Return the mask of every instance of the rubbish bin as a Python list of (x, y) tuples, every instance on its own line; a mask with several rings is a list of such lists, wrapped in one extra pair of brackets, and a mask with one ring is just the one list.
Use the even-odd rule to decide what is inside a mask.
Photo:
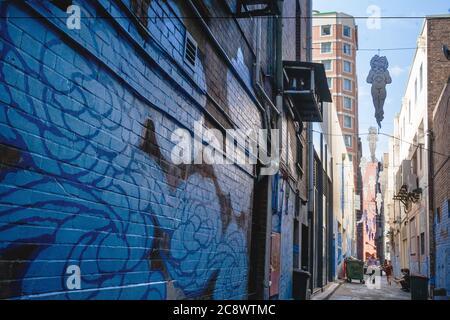
[(446, 289), (444, 288), (435, 288), (433, 291), (433, 296), (434, 300), (448, 300), (447, 293)]
[(410, 277), (410, 285), (411, 299), (414, 300), (427, 300), (428, 298), (428, 278), (425, 276), (418, 274), (411, 274)]
[(355, 279), (360, 281), (360, 283), (364, 283), (364, 262), (356, 259), (346, 259), (345, 264), (346, 262), (346, 273), (347, 281), (350, 282)]
[(311, 276), (309, 272), (299, 269), (294, 269), (293, 276), (293, 298), (296, 300), (307, 300), (309, 287), (309, 282), (310, 276)]

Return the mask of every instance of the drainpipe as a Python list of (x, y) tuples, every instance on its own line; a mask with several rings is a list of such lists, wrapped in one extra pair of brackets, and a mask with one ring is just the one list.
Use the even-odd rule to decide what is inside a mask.
[(428, 221), (429, 225), (429, 243), (430, 275), (430, 279), (432, 279), (430, 286), (430, 290), (432, 294), (433, 292), (435, 283), (435, 264), (436, 266), (435, 256), (436, 252), (434, 222), (434, 175), (433, 152), (433, 133), (431, 129), (429, 129), (426, 134), (427, 135), (428, 153), (428, 168), (429, 166), (428, 175), (428, 195), (429, 217)]
[[(309, 264), (309, 271), (314, 278), (314, 272), (313, 268), (314, 264), (313, 254), (314, 246), (314, 230), (313, 221), (314, 209), (314, 168), (313, 170), (314, 162), (314, 155), (313, 134), (313, 130), (312, 123), (308, 123), (307, 129), (308, 151), (308, 216), (309, 246), (308, 250)], [(311, 51), (312, 45), (312, 21), (310, 20), (307, 26), (307, 30), (306, 36), (307, 40), (306, 47), (306, 59), (309, 63), (312, 59)], [(306, 1), (307, 11), (307, 16), (312, 17), (312, 0)], [(313, 280), (311, 277), (310, 284), (310, 289), (313, 289)]]
[[(266, 197), (267, 197), (266, 231), (264, 255), (264, 272), (263, 295), (263, 300), (268, 300), (270, 297), (270, 251), (271, 247), (272, 209), (272, 186), (273, 180), (272, 176), (268, 176), (267, 179), (268, 184)], [(256, 48), (255, 81), (255, 85), (260, 94), (264, 97), (267, 103), (275, 110), (277, 110), (270, 98), (268, 97), (260, 83), (261, 69), (261, 31), (262, 33), (261, 19), (257, 18), (257, 23), (256, 40), (257, 44)], [(265, 112), (263, 115), (263, 129), (271, 130), (270, 119), (270, 109), (264, 104)]]
[[(276, 75), (275, 79), (276, 97), (275, 110), (277, 114), (275, 129), (281, 129), (281, 115), (283, 108), (283, 99), (282, 95), (283, 89), (283, 75), (282, 52), (282, 26), (283, 6), (283, 1), (276, 1), (281, 14), (275, 18), (274, 34), (276, 38), (275, 41), (275, 69)], [(265, 280), (266, 278), (264, 289), (264, 299), (269, 301), (270, 295), (270, 260), (272, 227), (271, 223), (272, 217), (272, 192), (278, 192), (277, 188), (273, 189), (272, 186), (274, 181), (273, 176), (268, 176), (268, 190), (267, 197), (268, 197), (266, 233), (266, 251), (265, 262), (266, 266), (265, 271)], [(281, 147), (282, 135), (279, 133), (279, 141), (278, 141), (280, 150), (279, 154), (281, 158)], [(266, 96), (263, 88), (259, 89), (264, 93), (263, 96)], [(271, 100), (266, 97), (266, 100)]]
[[(276, 94), (276, 106), (280, 113), (277, 118), (277, 129), (280, 130), (282, 129), (282, 124), (283, 104), (283, 56), (282, 46), (283, 26), (283, 1), (276, 1), (279, 9), (280, 15), (275, 18), (275, 52), (275, 70), (276, 74), (275, 78)], [(282, 135), (280, 132), (279, 137), (279, 154), (281, 159), (282, 151)]]

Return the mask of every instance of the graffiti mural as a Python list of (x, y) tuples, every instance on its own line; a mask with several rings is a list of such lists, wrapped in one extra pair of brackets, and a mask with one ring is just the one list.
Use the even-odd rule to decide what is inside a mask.
[[(29, 19), (0, 19), (0, 145), (1, 149), (0, 174), (0, 298), (109, 299), (226, 298), (240, 299), (246, 297), (247, 258), (248, 212), (242, 211), (239, 216), (234, 213), (230, 198), (220, 185), (216, 170), (211, 166), (174, 166), (163, 155), (167, 140), (150, 119), (161, 116), (136, 96), (87, 55), (82, 55), (40, 22)], [(79, 266), (81, 273), (81, 289), (71, 291), (67, 290), (68, 266)], [(17, 4), (1, 3), (0, 10), (2, 16), (25, 14)], [(26, 37), (37, 46), (24, 46), (20, 39)], [(92, 39), (93, 50), (101, 51), (101, 44)], [(36, 38), (45, 40), (40, 44), (28, 36), (41, 32)]]

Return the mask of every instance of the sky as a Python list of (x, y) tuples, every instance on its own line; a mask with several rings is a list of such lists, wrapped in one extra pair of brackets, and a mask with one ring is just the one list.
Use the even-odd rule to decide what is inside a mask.
[[(405, 19), (380, 19), (380, 29), (368, 28), (368, 19), (356, 19), (359, 36), (359, 50), (357, 54), (357, 68), (359, 97), (359, 130), (363, 146), (363, 156), (369, 159), (370, 155), (366, 134), (370, 126), (378, 127), (374, 115), (374, 109), (370, 92), (371, 86), (365, 82), (370, 69), (370, 59), (380, 50), (379, 54), (387, 57), (389, 64), (389, 69), (392, 79), (392, 84), (387, 85), (387, 97), (384, 107), (385, 116), (380, 132), (392, 135), (393, 131), (393, 121), (396, 114), (400, 111), (402, 98), (405, 92), (411, 63), (415, 53), (415, 49), (403, 50), (383, 50), (383, 49), (406, 48), (415, 48), (417, 44), (417, 38), (422, 29), (423, 19), (409, 18)], [(382, 16), (401, 17), (422, 17), (428, 15), (450, 13), (450, 1), (444, 0), (341, 0), (313, 0), (313, 9), (321, 11), (334, 11), (343, 12), (356, 17), (368, 17), (374, 13), (370, 9), (377, 5)], [(383, 153), (388, 152), (388, 137), (380, 135), (377, 147), (376, 156), (378, 160), (382, 159)]]

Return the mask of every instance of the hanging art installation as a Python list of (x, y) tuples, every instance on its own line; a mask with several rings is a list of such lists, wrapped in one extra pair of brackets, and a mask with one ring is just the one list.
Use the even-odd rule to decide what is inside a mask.
[(390, 75), (388, 69), (389, 64), (387, 58), (384, 56), (375, 55), (370, 61), (371, 69), (367, 78), (367, 83), (372, 84), (371, 93), (375, 110), (375, 117), (380, 129), (381, 127), (381, 123), (384, 118), (384, 109), (383, 109), (386, 97), (387, 96), (386, 85), (392, 83), (392, 80)]
[(376, 158), (375, 153), (376, 155), (376, 150), (378, 139), (378, 133), (376, 128), (375, 127), (371, 127), (367, 130), (369, 131), (367, 138), (369, 144), (369, 148), (371, 156), (371, 162), (375, 162), (377, 161)]

